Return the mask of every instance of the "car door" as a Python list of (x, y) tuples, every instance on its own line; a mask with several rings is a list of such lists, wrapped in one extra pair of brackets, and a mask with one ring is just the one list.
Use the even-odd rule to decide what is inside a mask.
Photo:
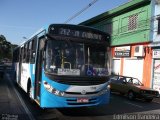
[(128, 87), (128, 85), (126, 79), (122, 78), (124, 79), (119, 79), (119, 81), (117, 85), (117, 91), (121, 93), (127, 93)]

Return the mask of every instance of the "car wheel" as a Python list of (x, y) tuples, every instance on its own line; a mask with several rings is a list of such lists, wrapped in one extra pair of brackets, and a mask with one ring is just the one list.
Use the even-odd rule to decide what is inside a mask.
[(134, 100), (135, 96), (133, 92), (134, 91), (129, 91), (128, 94), (128, 99), (130, 100)]
[(152, 102), (153, 98), (149, 98), (151, 99), (145, 99), (146, 102)]

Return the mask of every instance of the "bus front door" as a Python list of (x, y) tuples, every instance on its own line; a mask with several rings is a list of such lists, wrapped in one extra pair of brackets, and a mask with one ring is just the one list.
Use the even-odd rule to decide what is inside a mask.
[(36, 66), (35, 71), (35, 97), (38, 102), (40, 102), (40, 92), (41, 84), (42, 70), (42, 59), (43, 61), (42, 55), (43, 51), (41, 49), (40, 45), (42, 40), (40, 40), (40, 42), (38, 46), (39, 46), (37, 52)]
[(22, 68), (23, 54), (24, 54), (23, 50), (24, 52), (23, 48), (23, 46), (20, 50), (19, 64), (19, 66), (18, 71), (19, 69), (18, 74), (18, 84), (21, 85), (21, 80)]

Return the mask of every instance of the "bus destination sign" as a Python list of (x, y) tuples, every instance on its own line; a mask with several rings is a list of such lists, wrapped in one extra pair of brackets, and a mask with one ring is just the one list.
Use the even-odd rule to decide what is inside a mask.
[(83, 31), (69, 29), (61, 28), (59, 30), (59, 34), (62, 35), (74, 37), (78, 37), (82, 38), (91, 39), (102, 40), (102, 35), (95, 33)]
[(49, 33), (55, 35), (70, 37), (80, 38), (84, 39), (97, 40), (95, 41), (100, 42), (109, 41), (110, 37), (104, 33), (103, 32), (99, 32), (98, 30), (91, 29), (87, 27), (79, 26), (78, 27), (73, 25), (74, 26), (70, 25), (70, 26), (63, 25), (61, 26), (53, 25), (49, 27), (51, 28), (50, 29)]

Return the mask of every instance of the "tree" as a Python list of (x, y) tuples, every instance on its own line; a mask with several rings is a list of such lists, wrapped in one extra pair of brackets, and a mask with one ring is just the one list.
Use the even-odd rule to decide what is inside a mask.
[(12, 50), (11, 52), (12, 44), (11, 43), (7, 41), (4, 35), (0, 35), (0, 59), (2, 59), (6, 58), (11, 59), (12, 57)]

